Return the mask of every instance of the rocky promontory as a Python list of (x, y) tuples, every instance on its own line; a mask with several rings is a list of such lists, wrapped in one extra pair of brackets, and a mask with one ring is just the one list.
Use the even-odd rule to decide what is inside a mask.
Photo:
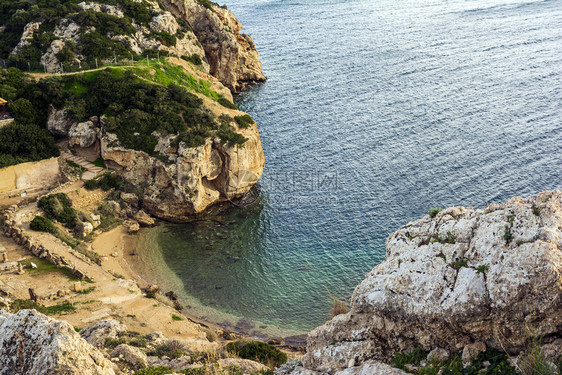
[(259, 56), (252, 39), (249, 35), (240, 32), (243, 27), (230, 10), (209, 2), (205, 6), (195, 0), (163, 0), (164, 7), (177, 17), (188, 20), (190, 25), (205, 51), (205, 55), (210, 66), (210, 73), (218, 79), (234, 93), (239, 93), (252, 83), (265, 81), (266, 79), (262, 72)]
[(306, 354), (302, 361), (303, 365), (292, 374), (343, 374), (394, 373), (392, 369), (369, 371), (378, 362), (386, 362), (396, 353), (421, 348), (426, 351), (440, 350), (446, 353), (463, 353), (463, 357), (491, 348), (515, 357), (520, 356), (534, 340), (541, 339), (542, 351), (547, 359), (555, 360), (562, 351), (562, 226), (562, 191), (542, 193), (531, 199), (514, 198), (503, 204), (476, 210), (459, 207), (448, 208), (407, 224), (388, 237), (386, 244), (386, 261), (375, 267), (355, 290), (348, 313), (339, 315), (309, 334)]

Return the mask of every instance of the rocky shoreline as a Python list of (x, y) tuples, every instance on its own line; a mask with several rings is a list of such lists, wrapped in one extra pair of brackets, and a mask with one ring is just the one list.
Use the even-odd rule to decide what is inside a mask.
[[(511, 357), (513, 366), (522, 369), (530, 351), (540, 350), (542, 361), (553, 368), (562, 354), (562, 222), (562, 191), (543, 192), (532, 198), (514, 198), (503, 204), (494, 204), (480, 210), (455, 207), (433, 211), (427, 216), (404, 226), (388, 237), (386, 260), (375, 268), (356, 289), (351, 299), (350, 311), (333, 319), (309, 334), (306, 354), (301, 361), (303, 366), (293, 371), (293, 375), (333, 374), (398, 373), (395, 369), (383, 371), (384, 363), (390, 361), (395, 354), (419, 349), (431, 353), (446, 352), (445, 359), (452, 353), (461, 353), (465, 367), (480, 353), (492, 349)], [(535, 346), (538, 339), (541, 343), (538, 350)]]

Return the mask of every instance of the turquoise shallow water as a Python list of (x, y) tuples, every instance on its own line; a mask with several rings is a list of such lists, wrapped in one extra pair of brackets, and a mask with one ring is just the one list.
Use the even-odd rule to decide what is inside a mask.
[[(529, 196), (543, 190), (562, 188), (562, 1), (418, 0), (391, 1), (231, 0), (226, 5), (237, 15), (258, 46), (268, 82), (239, 96), (238, 105), (251, 114), (258, 123), (266, 156), (266, 166), (257, 203), (246, 208), (232, 208), (223, 213), (224, 221), (162, 226), (145, 234), (153, 255), (174, 283), (190, 306), (202, 304), (222, 312), (262, 322), (257, 323), (305, 332), (326, 320), (331, 296), (349, 297), (364, 275), (385, 258), (384, 239), (400, 226), (427, 213), (429, 208), (459, 205), (482, 207), (488, 202), (501, 202), (513, 196)], [(195, 313), (220, 323), (229, 319), (209, 309), (194, 309)]]

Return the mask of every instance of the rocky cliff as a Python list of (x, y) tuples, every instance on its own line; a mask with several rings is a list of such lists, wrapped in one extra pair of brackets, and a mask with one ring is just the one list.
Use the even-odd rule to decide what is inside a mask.
[(101, 63), (130, 62), (141, 59), (174, 56), (191, 61), (213, 75), (234, 93), (241, 92), (249, 83), (265, 81), (257, 51), (250, 36), (240, 33), (242, 26), (230, 11), (208, 1), (186, 0), (144, 1), (117, 0), (111, 4), (93, 0), (67, 4), (54, 10), (41, 3), (20, 4), (16, 2), (5, 4), (0, 22), (0, 57), (15, 66), (24, 66), (48, 72), (72, 71), (98, 67)]
[(541, 337), (545, 352), (562, 354), (562, 230), (562, 191), (542, 193), (531, 199), (514, 198), (501, 205), (492, 205), (485, 209), (475, 210), (459, 207), (449, 208), (406, 225), (388, 237), (386, 244), (386, 261), (374, 268), (356, 289), (351, 299), (351, 308), (348, 313), (338, 316), (309, 333), (307, 351), (303, 359), (303, 366), (292, 374), (361, 374), (376, 361), (387, 361), (395, 352), (402, 352), (419, 346), (428, 351), (439, 348), (453, 352), (470, 351), (471, 345), (494, 348), (515, 355), (525, 348), (532, 336)]
[(161, 219), (178, 222), (188, 220), (190, 215), (200, 213), (212, 204), (239, 197), (249, 191), (258, 180), (263, 171), (265, 160), (257, 125), (253, 125), (246, 129), (237, 129), (237, 131), (248, 139), (242, 146), (222, 143), (219, 138), (208, 138), (203, 146), (189, 148), (181, 143), (177, 146), (172, 146), (173, 137), (160, 137), (157, 147), (164, 159), (152, 156), (142, 152), (115, 146), (115, 137), (111, 134), (105, 134), (101, 139), (101, 155), (108, 165), (117, 170), (120, 175), (133, 185), (142, 187), (140, 195), (140, 205), (144, 210)]
[(162, 3), (164, 7), (177, 17), (188, 20), (195, 34), (205, 50), (205, 54), (210, 66), (210, 72), (234, 93), (238, 93), (246, 88), (250, 84), (267, 80), (262, 72), (258, 54), (252, 39), (248, 34), (239, 34), (243, 27), (231, 11), (209, 2), (207, 7), (194, 0), (163, 0)]
[(71, 325), (63, 321), (55, 320), (33, 310), (22, 310), (15, 314), (10, 314), (0, 310), (0, 375), (20, 374), (33, 375), (79, 375), (83, 374), (102, 375), (115, 375), (113, 364), (105, 358), (103, 354), (83, 339), (76, 333)]

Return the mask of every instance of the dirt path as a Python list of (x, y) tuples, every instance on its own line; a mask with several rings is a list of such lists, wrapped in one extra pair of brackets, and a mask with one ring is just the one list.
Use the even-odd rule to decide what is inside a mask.
[[(74, 290), (77, 286), (85, 292), (73, 293), (55, 300), (42, 300), (41, 303), (47, 306), (68, 302), (74, 303), (76, 311), (57, 317), (67, 321), (76, 327), (81, 328), (94, 321), (110, 317), (121, 321), (126, 324), (129, 330), (144, 334), (158, 330), (168, 337), (179, 338), (189, 343), (193, 350), (205, 351), (217, 349), (218, 344), (209, 342), (199, 326), (185, 317), (181, 320), (172, 320), (172, 315), (182, 315), (170, 306), (166, 297), (159, 295), (155, 298), (147, 298), (140, 288), (145, 286), (141, 278), (132, 271), (124, 259), (124, 253), (134, 251), (135, 238), (127, 233), (123, 226), (119, 226), (110, 231), (99, 234), (89, 246), (105, 259), (100, 266), (86, 258), (50, 234), (29, 230), (29, 222), (39, 213), (38, 204), (34, 203), (18, 210), (15, 216), (17, 222), (24, 231), (52, 251), (63, 256), (79, 269), (95, 279), (94, 283), (79, 282), (71, 279), (56, 268), (45, 266), (46, 261), (33, 256), (10, 239), (0, 236), (0, 245), (8, 250), (8, 260), (31, 261), (43, 266), (36, 269), (28, 269), (23, 275), (11, 274), (0, 274), (0, 286), (7, 290), (17, 298), (29, 299), (28, 288), (33, 288), (41, 298), (59, 290)], [(97, 191), (90, 192), (82, 189), (76, 192), (84, 183), (79, 181), (60, 190), (68, 194), (95, 194)]]

